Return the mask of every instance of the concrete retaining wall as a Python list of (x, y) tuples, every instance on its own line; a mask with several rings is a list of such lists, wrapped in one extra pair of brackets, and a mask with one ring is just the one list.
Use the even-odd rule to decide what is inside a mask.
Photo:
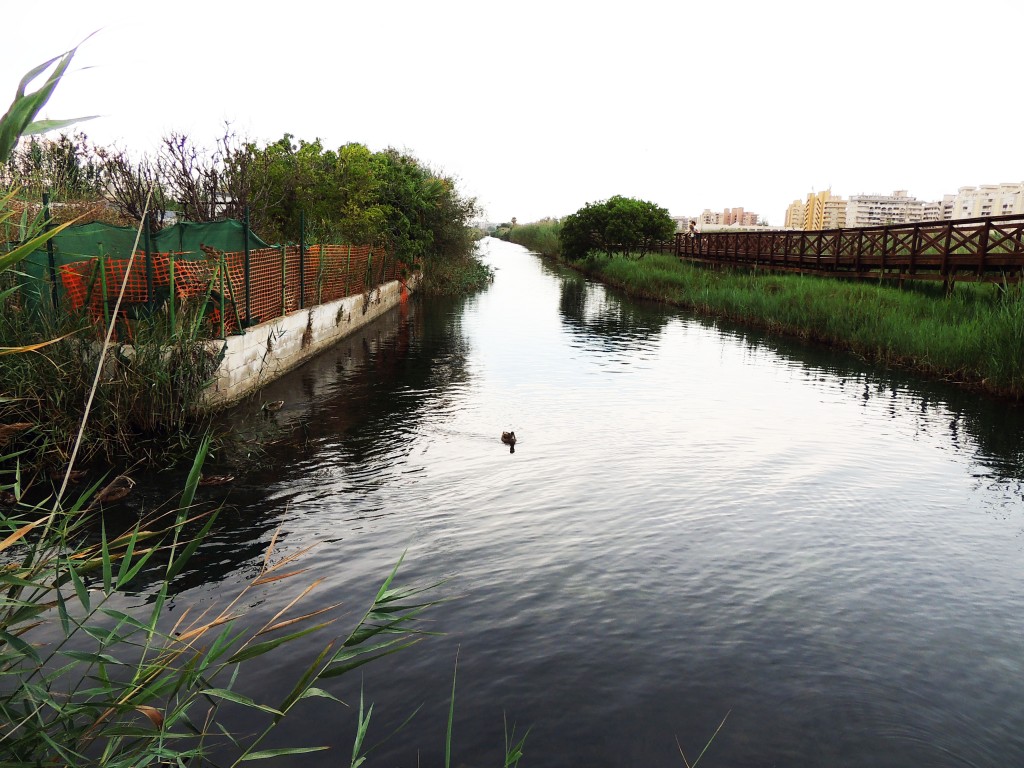
[(348, 334), (367, 324), (408, 298), (408, 293), (417, 286), (418, 278), (411, 278), (404, 283), (397, 281), (387, 282), (367, 294), (360, 294), (295, 312), (246, 329), (243, 335), (230, 336), (226, 341), (210, 342), (211, 353), (222, 357), (214, 380), (205, 393), (204, 406), (211, 409), (225, 407), (286, 373), (335, 343)]

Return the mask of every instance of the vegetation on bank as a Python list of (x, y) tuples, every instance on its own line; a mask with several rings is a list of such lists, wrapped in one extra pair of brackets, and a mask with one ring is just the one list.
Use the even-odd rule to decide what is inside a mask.
[(497, 229), (494, 236), (522, 245), (532, 251), (548, 256), (556, 257), (561, 255), (559, 236), (561, 228), (561, 222), (556, 219), (547, 218), (536, 222), (513, 226), (503, 225)]
[[(126, 475), (76, 494), (69, 493), (81, 439), (105, 404), (100, 379), (106, 369), (142, 388), (128, 411), (143, 419), (154, 418), (149, 401), (159, 380), (147, 372), (155, 357), (159, 373), (196, 367), (188, 347), (163, 349), (151, 344), (112, 351), (108, 343), (58, 347), (82, 335), (73, 318), (31, 314), (15, 301), (5, 306), (0, 319), (32, 343), (0, 349), (0, 360), (14, 360), (11, 370), (55, 392), (37, 393), (55, 400), (41, 410), (46, 418), (70, 420), (53, 428), (60, 432), (82, 428), (49, 494), (31, 493), (36, 474), (23, 468), (25, 432), (38, 427), (0, 419), (0, 764), (7, 766), (105, 766), (237, 764), (325, 751), (325, 744), (281, 745), (274, 741), (277, 725), (302, 707), (341, 704), (339, 681), (349, 681), (358, 667), (410, 647), (425, 635), (415, 622), (437, 600), (430, 596), (437, 585), (401, 586), (394, 567), (349, 632), (336, 630), (341, 603), (311, 607), (302, 605), (319, 582), (294, 585), (306, 570), (296, 565), (308, 548), (284, 555), (276, 550), (277, 533), (234, 599), (168, 613), (198, 550), (215, 525), (218, 510), (196, 504), (195, 496), (211, 440), (200, 443), (181, 496), (154, 513), (141, 508), (128, 524), (105, 511), (135, 485)], [(75, 49), (31, 71), (23, 80), (10, 110), (0, 120), (0, 162), (18, 136), (33, 129), (33, 121), (74, 56)], [(295, 640), (322, 637), (319, 653), (302, 660), (290, 690), (260, 690), (251, 696), (241, 691), (274, 657), (291, 652)], [(0, 255), (0, 305), (15, 294), (10, 280), (18, 263), (49, 236), (35, 231), (34, 237)], [(361, 689), (350, 767), (362, 766), (372, 748), (365, 742), (374, 707), (365, 708)], [(506, 737), (505, 766), (517, 766), (527, 736), (515, 736)], [(445, 766), (451, 764), (454, 681), (447, 730)], [(91, 383), (80, 392), (64, 392), (67, 374)], [(27, 86), (57, 61), (43, 88), (29, 94)], [(78, 406), (79, 396), (86, 402), (74, 417), (59, 408)], [(11, 396), (5, 388), (0, 405), (33, 396)], [(6, 218), (8, 197), (0, 200), (0, 223)], [(258, 612), (275, 603), (281, 608), (257, 619)], [(228, 711), (245, 727), (231, 729)], [(201, 382), (202, 369), (186, 374)]]
[(844, 281), (808, 276), (710, 269), (682, 262), (670, 254), (650, 254), (641, 260), (593, 255), (573, 265), (598, 280), (620, 288), (634, 296), (666, 302), (702, 313), (758, 325), (768, 330), (844, 348), (873, 361), (903, 367), (1015, 398), (1024, 398), (1024, 291), (1020, 285), (958, 284), (948, 297), (940, 284), (906, 282), (903, 288), (890, 283)]
[(542, 254), (559, 259), (594, 278), (621, 289), (633, 296), (669, 303), (701, 313), (756, 325), (768, 330), (850, 350), (867, 359), (980, 388), (1005, 397), (1024, 398), (1024, 289), (1021, 285), (958, 284), (948, 296), (938, 283), (906, 281), (902, 287), (891, 282), (837, 280), (812, 276), (709, 268), (680, 261), (670, 254), (651, 253), (640, 259), (607, 254), (593, 247), (584, 258), (565, 259), (560, 236), (562, 223), (551, 218), (498, 231), (495, 235)]
[(567, 259), (578, 260), (600, 252), (608, 256), (616, 252), (628, 258), (635, 256), (641, 258), (657, 245), (671, 238), (675, 230), (675, 223), (666, 209), (651, 202), (620, 196), (613, 196), (607, 200), (588, 204), (562, 220), (558, 235), (561, 254)]
[[(319, 139), (308, 141), (289, 136), (265, 144), (239, 138), (228, 129), (207, 149), (180, 132), (164, 136), (155, 152), (136, 154), (122, 148), (96, 146), (81, 132), (50, 139), (33, 134), (24, 120), (2, 137), (5, 149), (0, 155), (0, 184), (11, 190), (0, 204), (0, 243), (26, 243), (44, 230), (42, 196), (48, 192), (54, 223), (100, 221), (159, 229), (172, 220), (203, 222), (248, 215), (252, 230), (267, 242), (368, 243), (424, 274), (421, 290), (428, 294), (455, 294), (477, 291), (491, 279), (491, 270), (479, 259), (476, 246), (479, 233), (470, 223), (480, 214), (476, 200), (460, 193), (455, 179), (435, 170), (407, 152), (390, 149), (374, 152), (358, 142), (327, 149)], [(196, 333), (180, 333), (170, 328), (160, 310), (141, 321), (130, 351), (120, 350), (105, 365), (94, 412), (86, 433), (83, 459), (168, 464), (193, 449), (210, 424), (197, 407), (212, 368)], [(46, 345), (25, 356), (0, 355), (0, 424), (18, 425), (17, 433), (0, 431), (0, 450), (16, 436), (23, 460), (49, 470), (65, 463), (96, 363), (96, 333), (85, 318), (26, 303), (16, 287), (31, 278), (9, 273), (0, 285), (0, 350)], [(60, 73), (39, 92), (45, 102)]]

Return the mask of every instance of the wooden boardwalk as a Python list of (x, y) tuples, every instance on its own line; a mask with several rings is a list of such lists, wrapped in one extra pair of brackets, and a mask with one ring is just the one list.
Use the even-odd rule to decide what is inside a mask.
[(1007, 216), (816, 231), (768, 231), (708, 232), (691, 238), (685, 233), (677, 233), (674, 242), (664, 243), (659, 250), (674, 252), (679, 258), (717, 265), (818, 274), (837, 277), (888, 279), (940, 280), (948, 284), (958, 281), (993, 282), (1018, 282), (1024, 274), (1024, 215)]

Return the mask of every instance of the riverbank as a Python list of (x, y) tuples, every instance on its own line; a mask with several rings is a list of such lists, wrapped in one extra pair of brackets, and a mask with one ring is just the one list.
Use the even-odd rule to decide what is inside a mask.
[(959, 285), (948, 298), (940, 285), (925, 283), (906, 284), (902, 289), (895, 285), (840, 281), (800, 275), (718, 271), (683, 263), (670, 254), (652, 254), (639, 261), (620, 258), (592, 258), (573, 265), (588, 275), (637, 297), (665, 302), (706, 314), (756, 325), (770, 331), (846, 349), (874, 362), (906, 368), (1014, 399), (1024, 399), (1024, 293), (1019, 286)]
[(664, 302), (704, 314), (750, 324), (774, 332), (845, 349), (874, 362), (904, 368), (1017, 400), (1024, 399), (1024, 293), (1019, 286), (960, 284), (946, 297), (941, 285), (917, 282), (903, 285), (851, 282), (796, 275), (709, 269), (682, 262), (670, 254), (651, 254), (640, 260), (596, 256), (572, 264), (561, 259), (557, 247), (557, 222), (541, 222), (515, 228), (509, 238), (633, 296)]

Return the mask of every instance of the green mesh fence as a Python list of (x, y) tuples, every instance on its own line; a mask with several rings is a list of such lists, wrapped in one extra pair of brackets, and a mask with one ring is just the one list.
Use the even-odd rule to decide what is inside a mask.
[[(136, 230), (99, 224), (70, 228), (54, 238), (54, 269), (57, 280), (58, 312), (87, 312), (100, 330), (107, 325), (121, 283), (127, 286), (118, 319), (117, 337), (124, 331), (130, 339), (133, 321), (157, 312), (168, 315), (171, 322), (187, 308), (201, 308), (211, 335), (220, 336), (305, 307), (310, 307), (354, 294), (366, 294), (388, 280), (403, 279), (409, 270), (383, 250), (364, 245), (309, 245), (304, 251), (297, 246), (269, 246), (250, 233), (248, 276), (246, 269), (244, 229), (239, 221), (210, 223), (183, 223), (164, 230), (150, 239), (148, 260), (142, 238), (133, 263), (129, 263)], [(51, 306), (51, 283), (48, 253), (42, 249), (23, 262), (22, 271), (33, 279), (22, 280), (24, 303), (44, 307)]]

